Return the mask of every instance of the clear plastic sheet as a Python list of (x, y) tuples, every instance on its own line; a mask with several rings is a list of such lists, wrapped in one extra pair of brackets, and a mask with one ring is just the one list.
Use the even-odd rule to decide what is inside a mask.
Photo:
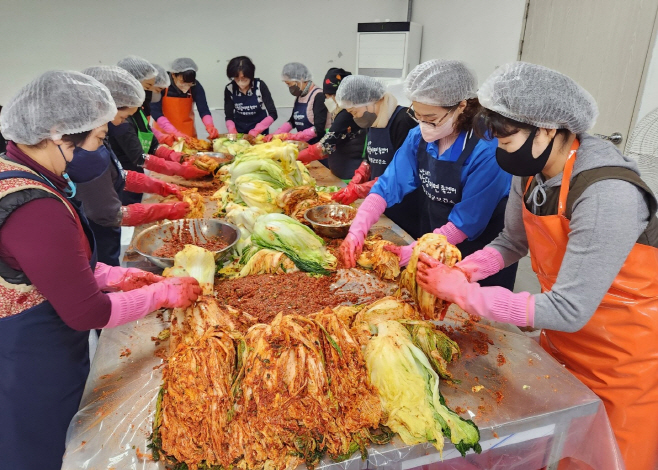
[[(609, 470), (624, 468), (602, 401), (548, 355), (537, 342), (524, 335), (515, 326), (471, 321), (463, 311), (452, 307), (443, 323), (452, 328), (462, 351), (462, 358), (450, 367), (454, 376), (462, 382), (454, 386), (441, 382), (441, 390), (449, 407), (479, 425), (483, 452), (479, 455), (471, 453), (462, 458), (451, 443), (446, 443), (442, 458), (433, 446), (426, 444), (407, 446), (397, 438), (386, 446), (371, 446), (366, 461), (358, 454), (345, 462), (335, 463), (326, 458), (318, 468), (352, 470), (372, 468), (399, 469), (425, 468), (434, 470), (499, 469), (523, 470), (558, 469), (558, 462), (571, 458), (581, 462), (559, 468)], [(63, 470), (164, 470), (164, 463), (151, 461), (148, 448), (156, 399), (162, 381), (160, 352), (168, 352), (168, 340), (158, 344), (151, 339), (169, 325), (154, 312), (141, 320), (102, 332), (80, 408), (69, 428)], [(362, 294), (364, 284), (369, 289), (394, 290), (394, 285), (385, 283), (365, 273), (351, 272), (334, 285), (336, 289)], [(389, 220), (382, 218), (372, 231), (398, 244), (412, 241), (407, 234)], [(312, 173), (320, 185), (340, 185), (329, 171), (317, 164)]]
[[(385, 446), (371, 446), (365, 462), (358, 454), (339, 464), (324, 460), (319, 468), (352, 469), (378, 468), (407, 469), (431, 465), (433, 469), (485, 469), (498, 468), (526, 470), (556, 467), (557, 462), (568, 457), (580, 460), (594, 469), (623, 469), (616, 442), (600, 399), (545, 353), (537, 343), (511, 327), (503, 329), (480, 322), (472, 324), (472, 331), (454, 332), (462, 350), (462, 358), (452, 366), (453, 375), (462, 381), (457, 385), (442, 384), (442, 392), (449, 406), (475, 422), (480, 427), (482, 454), (469, 454), (463, 459), (449, 442), (443, 452), (443, 462), (435, 448), (427, 444), (408, 446), (397, 439)], [(168, 325), (154, 313), (142, 320), (103, 332), (80, 408), (69, 429), (63, 469), (120, 469), (141, 470), (164, 469), (164, 464), (152, 462), (147, 449), (156, 397), (161, 384), (161, 359), (156, 356), (156, 349), (168, 348), (167, 340), (158, 345), (152, 339)], [(469, 317), (454, 307), (443, 322), (455, 328), (460, 328)], [(481, 349), (483, 341), (488, 344), (488, 354), (475, 355), (474, 346)]]

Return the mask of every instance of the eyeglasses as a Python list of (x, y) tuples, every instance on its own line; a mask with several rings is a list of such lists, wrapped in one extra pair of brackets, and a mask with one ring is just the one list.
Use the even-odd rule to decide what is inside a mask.
[(415, 111), (412, 106), (411, 106), (407, 108), (407, 113), (415, 122), (419, 123), (423, 123), (435, 128), (435, 127), (439, 126), (444, 119), (455, 109), (451, 110), (449, 110), (437, 123), (423, 120), (416, 117), (416, 115)]

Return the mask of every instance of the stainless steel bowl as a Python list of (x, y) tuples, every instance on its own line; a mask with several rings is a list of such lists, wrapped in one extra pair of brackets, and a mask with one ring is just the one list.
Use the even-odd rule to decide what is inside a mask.
[(152, 254), (167, 242), (171, 240), (171, 234), (189, 232), (194, 240), (205, 242), (208, 236), (220, 236), (229, 243), (228, 247), (214, 253), (216, 261), (222, 260), (240, 239), (240, 231), (236, 226), (217, 219), (191, 219), (171, 221), (149, 227), (138, 234), (134, 241), (134, 247), (137, 252), (159, 267), (165, 268), (174, 266), (174, 259), (155, 256)]
[[(347, 235), (353, 219), (356, 214), (356, 209), (350, 206), (337, 204), (329, 204), (311, 208), (306, 211), (304, 215), (305, 219), (310, 223), (315, 232), (319, 235), (331, 238), (343, 238)], [(346, 223), (337, 223), (333, 217), (350, 216), (350, 221)]]

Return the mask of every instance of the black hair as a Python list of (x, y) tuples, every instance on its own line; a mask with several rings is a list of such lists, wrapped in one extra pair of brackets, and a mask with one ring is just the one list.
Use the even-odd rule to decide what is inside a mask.
[(180, 76), (184, 83), (193, 83), (193, 85), (196, 81), (196, 71), (192, 70), (188, 70), (183, 72), (175, 74), (175, 75)]
[[(474, 126), (474, 121), (478, 113), (482, 108), (477, 98), (466, 99), (466, 106), (461, 114), (458, 116), (454, 126), (457, 131), (462, 132), (469, 132)], [(457, 105), (451, 109), (455, 109), (458, 105)]]
[[(526, 130), (531, 133), (537, 126), (520, 122), (502, 115), (494, 111), (482, 107), (474, 119), (474, 131), (477, 136), (483, 139), (490, 140), (494, 138), (508, 137), (522, 130)], [(557, 135), (561, 135), (566, 140), (571, 132), (567, 129), (557, 129)]]
[(83, 144), (86, 140), (92, 131), (93, 130), (85, 131), (85, 132), (63, 135), (61, 140), (74, 146), (77, 147)]
[(250, 80), (254, 80), (255, 76), (255, 66), (249, 57), (245, 56), (238, 56), (230, 60), (227, 66), (227, 77), (231, 80), (239, 76), (239, 73), (242, 72), (243, 76), (250, 79)]

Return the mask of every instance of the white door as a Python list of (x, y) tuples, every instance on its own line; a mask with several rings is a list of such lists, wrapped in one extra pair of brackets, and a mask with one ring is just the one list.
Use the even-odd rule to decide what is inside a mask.
[(592, 94), (598, 103), (600, 114), (592, 133), (608, 136), (618, 133), (622, 135), (618, 147), (623, 151), (632, 124), (640, 105), (639, 101), (643, 74), (650, 48), (658, 7), (658, 0), (529, 0), (525, 29), (520, 51), (521, 60), (539, 64), (558, 70), (574, 79)]

